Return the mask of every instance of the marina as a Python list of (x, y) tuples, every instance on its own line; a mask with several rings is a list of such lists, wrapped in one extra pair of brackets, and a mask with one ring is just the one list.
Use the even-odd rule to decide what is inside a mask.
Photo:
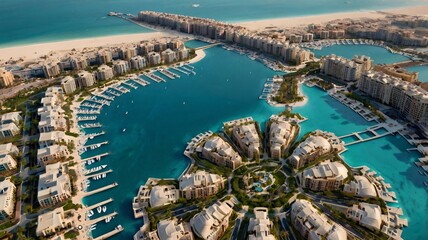
[(84, 193), (84, 196), (87, 197), (95, 194), (100, 193), (104, 191), (106, 191), (119, 185), (115, 182), (113, 183), (108, 185), (91, 191), (87, 192)]

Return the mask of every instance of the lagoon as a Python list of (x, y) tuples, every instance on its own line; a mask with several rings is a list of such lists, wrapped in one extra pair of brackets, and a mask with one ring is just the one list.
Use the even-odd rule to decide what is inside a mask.
[[(277, 74), (256, 61), (217, 46), (206, 51), (206, 57), (194, 65), (197, 76), (183, 76), (179, 79), (169, 80), (165, 83), (153, 83), (146, 87), (142, 87), (118, 98), (108, 107), (104, 107), (99, 118), (106, 134), (87, 143), (89, 144), (108, 140), (108, 145), (84, 154), (83, 157), (109, 151), (110, 155), (102, 159), (97, 165), (107, 164), (114, 171), (105, 179), (91, 183), (89, 190), (117, 181), (119, 186), (111, 190), (84, 199), (85, 204), (90, 204), (113, 197), (115, 201), (108, 205), (108, 211), (118, 211), (119, 215), (108, 224), (100, 223), (92, 234), (96, 237), (112, 229), (120, 223), (126, 230), (111, 239), (130, 239), (142, 224), (142, 219), (134, 220), (131, 205), (132, 199), (137, 192), (140, 185), (145, 183), (148, 177), (178, 177), (188, 164), (188, 160), (182, 154), (187, 142), (197, 134), (209, 130), (218, 131), (224, 121), (251, 116), (263, 126), (270, 115), (281, 112), (284, 108), (275, 108), (258, 99), (266, 79)], [(366, 165), (381, 174), (397, 194), (399, 201), (398, 205), (402, 207), (409, 221), (410, 227), (404, 229), (404, 239), (419, 239), (428, 234), (428, 230), (420, 227), (427, 225), (427, 217), (423, 214), (428, 212), (427, 193), (423, 186), (422, 176), (418, 174), (417, 169), (412, 162), (418, 157), (418, 153), (405, 151), (410, 147), (400, 136), (391, 136), (350, 146), (344, 154), (345, 160), (352, 166)], [(310, 119), (301, 124), (302, 134), (317, 129), (334, 132), (339, 136), (366, 129), (376, 123), (368, 122), (348, 108), (329, 96), (323, 91), (315, 87), (302, 86), (302, 91), (308, 98), (307, 104), (292, 110)], [(381, 51), (378, 57), (387, 59), (392, 55), (387, 51)], [(371, 52), (371, 47), (360, 46), (366, 51)]]
[(387, 49), (382, 47), (362, 44), (364, 45), (333, 45), (329, 47), (324, 47), (320, 50), (312, 50), (317, 58), (331, 54), (335, 54), (335, 55), (351, 59), (356, 55), (364, 55), (368, 56), (372, 59), (374, 64), (388, 64), (405, 61), (410, 60), (407, 57), (389, 52)]
[(418, 77), (420, 82), (428, 82), (428, 65), (421, 65), (417, 66), (414, 66), (406, 68), (409, 71), (413, 72), (417, 72), (419, 73), (419, 77)]

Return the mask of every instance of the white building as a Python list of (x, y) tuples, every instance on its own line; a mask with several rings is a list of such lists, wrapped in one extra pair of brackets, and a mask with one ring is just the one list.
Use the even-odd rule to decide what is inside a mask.
[(1, 124), (5, 124), (12, 123), (19, 124), (20, 121), (22, 121), (22, 118), (20, 114), (22, 112), (8, 112), (10, 113), (6, 113), (1, 116)]
[(243, 151), (249, 159), (256, 159), (260, 156), (260, 152), (261, 144), (257, 129), (256, 124), (255, 122), (250, 122), (240, 125), (235, 125), (232, 130), (232, 137), (233, 139)]
[(50, 132), (44, 132), (40, 133), (39, 142), (39, 147), (42, 148), (43, 148), (54, 145), (54, 144), (63, 143), (68, 143), (69, 139), (65, 134), (64, 132), (60, 131), (52, 131)]
[(316, 166), (306, 169), (302, 173), (301, 178), (302, 188), (308, 188), (314, 191), (325, 191), (338, 190), (348, 176), (348, 171), (346, 167), (340, 162), (331, 162), (328, 160), (323, 162)]
[(219, 239), (228, 227), (229, 223), (229, 218), (232, 212), (233, 203), (229, 201), (225, 201), (221, 203), (217, 202), (197, 214), (190, 220), (190, 224), (196, 236), (205, 240), (214, 240)]
[(248, 227), (248, 240), (275, 240), (275, 237), (271, 234), (271, 230), (273, 226), (273, 224), (268, 217), (268, 208), (257, 207), (255, 208), (254, 209), (254, 213), (255, 217), (250, 219)]
[(50, 206), (63, 201), (71, 197), (71, 185), (69, 177), (64, 171), (63, 167), (60, 162), (55, 164), (46, 165), (46, 172), (39, 176), (38, 189), (38, 199), (40, 206), (45, 207)]
[(93, 86), (95, 82), (95, 78), (93, 74), (89, 72), (85, 71), (82, 71), (78, 73), (78, 82), (80, 87), (83, 88)]
[(159, 53), (155, 52), (151, 52), (149, 53), (148, 54), (148, 60), (150, 65), (153, 66), (161, 64), (161, 57)]
[(358, 204), (356, 204), (351, 207), (348, 208), (347, 213), (347, 217), (351, 219), (361, 225), (370, 229), (375, 230), (380, 230), (380, 229), (382, 222), (382, 217), (381, 208), (377, 205), (361, 202)]
[(15, 196), (16, 188), (14, 184), (8, 179), (1, 181), (0, 184), (0, 217), (2, 220), (8, 218), (12, 217), (14, 212), (15, 200), (16, 202)]
[(189, 223), (185, 222), (178, 223), (176, 219), (171, 219), (173, 220), (164, 220), (160, 221), (157, 225), (157, 233), (159, 240), (193, 240), (194, 238)]
[(57, 106), (52, 106), (54, 107), (47, 107), (43, 112), (43, 109), (40, 109), (39, 116), (40, 114), (40, 120), (38, 124), (38, 128), (41, 133), (45, 132), (58, 131), (64, 131), (67, 126), (64, 111), (61, 107)]
[(269, 129), (269, 144), (270, 156), (273, 158), (279, 159), (287, 148), (293, 139), (294, 139), (298, 132), (298, 126), (294, 125), (284, 117), (276, 116), (278, 115), (273, 115), (270, 119), (271, 123)]
[(291, 165), (295, 168), (299, 168), (323, 155), (333, 151), (340, 151), (344, 149), (344, 143), (336, 136), (332, 133), (316, 130), (303, 142), (299, 144), (292, 154), (288, 159)]
[(70, 76), (65, 76), (61, 81), (61, 86), (64, 92), (68, 95), (74, 92), (77, 88), (76, 82), (74, 78)]
[(19, 154), (19, 149), (14, 144), (10, 143), (5, 143), (7, 144), (1, 144), (0, 147), (0, 156), (5, 155), (10, 155), (15, 156)]
[(14, 76), (12, 72), (13, 71), (8, 71), (4, 68), (0, 68), (0, 87), (6, 87), (12, 85), (14, 81)]
[(15, 136), (19, 134), (20, 133), (20, 129), (18, 127), (15, 123), (9, 123), (7, 124), (1, 124), (0, 127), (0, 138), (5, 138)]
[(211, 174), (207, 172), (203, 171), (196, 171), (198, 172), (183, 175), (179, 181), (179, 186), (181, 197), (188, 199), (193, 199), (204, 198), (215, 194), (224, 188), (224, 179), (220, 176), (216, 174)]
[(15, 159), (12, 156), (8, 155), (0, 155), (0, 171), (9, 171), (15, 169), (17, 167), (17, 163)]
[(231, 145), (218, 136), (212, 136), (203, 144), (202, 151), (202, 157), (220, 166), (224, 166), (228, 167), (232, 169), (236, 169), (238, 167), (242, 164), (242, 159), (240, 155), (233, 149)]
[(324, 214), (319, 213), (319, 211), (313, 207), (309, 201), (301, 199), (297, 199), (292, 205), (291, 212), (291, 221), (294, 227), (299, 231), (301, 236), (306, 239), (313, 240), (329, 239), (330, 240), (347, 240), (347, 233), (344, 228), (328, 219)]
[(167, 49), (161, 53), (161, 57), (166, 64), (173, 63), (175, 60), (176, 62), (176, 53), (170, 49), (169, 48)]
[(172, 185), (156, 185), (158, 186), (153, 186), (150, 192), (150, 206), (153, 207), (157, 207), (167, 205), (174, 203), (178, 200), (179, 196), (179, 191)]
[(38, 149), (37, 154), (38, 165), (43, 166), (60, 161), (61, 159), (65, 159), (68, 155), (69, 153), (67, 147), (65, 146), (55, 144), (44, 148)]
[(145, 68), (147, 66), (146, 59), (143, 57), (138, 55), (130, 59), (130, 64), (132, 69), (136, 70), (140, 70)]
[(122, 75), (128, 72), (129, 70), (129, 65), (127, 61), (122, 60), (118, 60), (113, 62), (113, 67), (115, 75)]
[(347, 184), (345, 184), (343, 192), (347, 193), (352, 194), (355, 196), (363, 198), (373, 198), (377, 197), (377, 194), (375, 188), (371, 182), (364, 176), (354, 176), (355, 180), (356, 181), (352, 181)]
[(106, 80), (108, 80), (114, 77), (113, 70), (112, 68), (106, 65), (102, 65), (98, 67), (98, 71), (96, 72), (96, 76), (97, 80), (101, 81)]
[(36, 234), (38, 237), (43, 236), (48, 236), (56, 233), (60, 231), (65, 228), (66, 228), (66, 221), (64, 215), (64, 211), (62, 207), (58, 208), (55, 209), (55, 210), (47, 212), (38, 216), (38, 222), (36, 230)]

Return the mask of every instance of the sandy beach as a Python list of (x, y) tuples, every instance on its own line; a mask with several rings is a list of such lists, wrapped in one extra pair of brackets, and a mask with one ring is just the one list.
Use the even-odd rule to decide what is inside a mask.
[(52, 51), (56, 51), (76, 49), (82, 49), (86, 47), (94, 47), (136, 42), (144, 40), (150, 40), (158, 38), (166, 37), (170, 37), (175, 36), (169, 33), (161, 32), (151, 32), (149, 33), (133, 34), (102, 37), (72, 40), (56, 42), (36, 44), (32, 45), (17, 46), (8, 48), (0, 48), (0, 59), (5, 60), (12, 58), (18, 58), (33, 59), (43, 55), (47, 54)]
[(242, 22), (237, 22), (233, 24), (243, 26), (251, 30), (263, 30), (267, 28), (291, 28), (305, 26), (314, 23), (319, 23), (319, 24), (338, 19), (343, 19), (348, 18), (352, 19), (371, 18), (384, 18), (387, 14), (385, 13), (401, 14), (423, 16), (428, 16), (428, 5), (426, 6), (411, 7), (403, 8), (389, 9), (381, 11), (361, 11), (347, 12), (327, 14), (308, 16), (300, 17), (295, 17), (279, 18), (262, 20)]

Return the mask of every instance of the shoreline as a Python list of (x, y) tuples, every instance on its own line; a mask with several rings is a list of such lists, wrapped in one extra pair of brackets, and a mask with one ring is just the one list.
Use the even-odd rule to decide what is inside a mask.
[[(0, 62), (12, 58), (23, 58), (29, 60), (47, 54), (52, 51), (65, 51), (73, 49), (82, 49), (88, 47), (95, 47), (113, 45), (124, 43), (128, 43), (164, 37), (179, 37), (183, 34), (169, 31), (165, 31), (159, 29), (155, 32), (151, 32), (128, 34), (104, 36), (89, 38), (75, 39), (32, 44), (15, 45), (10, 47), (0, 48), (0, 56), (2, 56)], [(400, 14), (424, 16), (428, 16), (428, 5), (422, 5), (420, 6), (393, 8), (381, 10), (353, 11), (347, 12), (342, 12), (302, 16), (288, 17), (284, 17), (256, 20), (233, 21), (232, 24), (243, 26), (251, 30), (265, 30), (271, 28), (295, 28), (307, 25), (313, 23), (321, 23), (339, 19), (343, 19), (348, 18), (352, 19), (369, 18), (385, 18), (387, 14)]]
[(406, 7), (377, 10), (356, 11), (344, 12), (331, 13), (314, 15), (300, 16), (290, 17), (283, 17), (267, 19), (258, 20), (240, 21), (232, 22), (232, 24), (242, 26), (247, 28), (250, 30), (263, 30), (271, 28), (295, 28), (308, 25), (313, 23), (317, 23), (319, 24), (338, 19), (344, 19), (348, 18), (352, 19), (371, 18), (385, 18), (389, 14), (402, 14), (416, 16), (428, 16), (428, 5), (422, 5), (420, 6)]
[(170, 33), (162, 32), (149, 32), (149, 33), (117, 35), (100, 37), (79, 39), (45, 43), (17, 46), (6, 48), (0, 48), (0, 55), (2, 58), (0, 62), (3, 60), (7, 60), (11, 58), (22, 58), (27, 60), (34, 59), (47, 54), (54, 51), (59, 52), (68, 51), (74, 49), (78, 50), (86, 48), (95, 47), (114, 45), (137, 42), (144, 40), (149, 40), (157, 38), (170, 37), (174, 37), (179, 35), (174, 35)]

